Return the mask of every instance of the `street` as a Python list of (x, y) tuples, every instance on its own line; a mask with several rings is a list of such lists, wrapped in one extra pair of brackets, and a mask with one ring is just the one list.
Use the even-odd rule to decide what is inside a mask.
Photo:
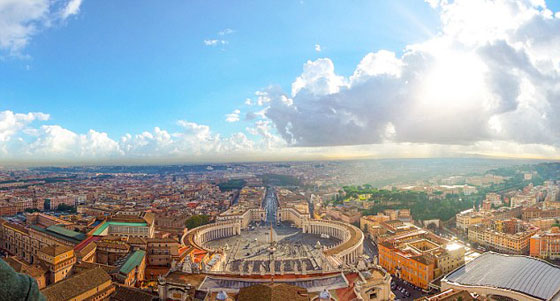
[[(428, 295), (424, 293), (423, 293), (421, 289), (417, 288), (410, 284), (394, 276), (393, 275), (392, 284), (392, 290), (395, 295), (395, 300), (413, 300), (419, 298), (424, 295)], [(411, 295), (408, 297), (398, 289), (400, 288), (404, 288), (405, 292), (407, 292)]]
[(377, 246), (373, 240), (366, 236), (364, 239), (364, 253), (367, 255), (373, 260), (374, 257), (378, 255), (378, 251)]

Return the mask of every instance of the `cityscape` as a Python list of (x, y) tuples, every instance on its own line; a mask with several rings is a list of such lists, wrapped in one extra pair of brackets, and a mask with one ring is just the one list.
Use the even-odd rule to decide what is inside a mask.
[(195, 0), (185, 1), (0, 0), (0, 300), (94, 301), (268, 301), (539, 301), (560, 300), (560, 55), (560, 3), (549, 0), (436, 0), (360, 1), (312, 0), (258, 1)]

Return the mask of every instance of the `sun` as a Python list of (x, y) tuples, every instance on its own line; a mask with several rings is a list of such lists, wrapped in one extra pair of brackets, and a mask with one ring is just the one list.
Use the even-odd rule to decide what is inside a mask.
[(421, 80), (420, 91), (419, 95), (420, 99), (420, 103), (424, 108), (434, 110), (462, 110), (481, 103), (481, 98), (486, 97), (486, 89), (484, 79), (487, 68), (474, 53), (454, 51), (447, 50), (440, 53), (435, 58), (434, 65), (425, 78)]

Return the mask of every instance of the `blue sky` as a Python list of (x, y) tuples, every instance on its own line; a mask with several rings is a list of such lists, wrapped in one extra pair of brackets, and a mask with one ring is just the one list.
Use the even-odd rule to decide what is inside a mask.
[[(418, 24), (435, 33), (438, 22), (437, 17), (429, 6), (420, 1), (358, 1), (350, 7), (338, 1), (169, 1), (164, 5), (155, 1), (84, 1), (79, 14), (68, 19), (63, 26), (48, 29), (36, 36), (23, 51), (30, 59), (6, 59), (0, 71), (0, 97), (3, 107), (18, 112), (38, 111), (51, 113), (51, 120), (77, 132), (84, 132), (91, 128), (102, 130), (115, 137), (128, 133), (134, 133), (158, 126), (172, 127), (179, 118), (212, 125), (215, 130), (228, 134), (243, 127), (241, 123), (233, 127), (224, 121), (224, 115), (239, 107), (247, 97), (252, 97), (255, 91), (272, 84), (277, 84), (287, 88), (301, 72), (302, 66), (307, 60), (328, 56), (335, 62), (338, 73), (349, 75), (363, 56), (372, 50), (385, 49), (400, 51), (409, 42), (426, 38), (426, 34)], [(204, 46), (203, 40), (224, 39), (228, 44), (215, 47)], [(219, 32), (232, 28), (233, 33), (220, 37)], [(322, 52), (315, 52), (315, 44), (321, 45)]]
[[(0, 31), (0, 110), (16, 113), (42, 112), (49, 115), (48, 120), (32, 117), (6, 132), (3, 158), (29, 160), (39, 148), (44, 158), (94, 160), (98, 157), (85, 155), (83, 149), (77, 155), (72, 143), (57, 145), (52, 153), (37, 145), (50, 139), (39, 134), (44, 125), (56, 125), (79, 136), (93, 130), (118, 143), (127, 134), (134, 136), (158, 127), (177, 140), (185, 128), (183, 121), (188, 122), (188, 132), (198, 138), (201, 125), (208, 126), (208, 131), (223, 138), (241, 133), (257, 145), (266, 139), (267, 148), (257, 148), (261, 156), (269, 148), (280, 149), (290, 147), (287, 158), (295, 153), (324, 154), (328, 147), (339, 144), (354, 148), (334, 150), (335, 158), (346, 152), (359, 156), (391, 154), (392, 148), (379, 151), (373, 146), (408, 143), (433, 144), (426, 156), (480, 152), (481, 144), (499, 140), (507, 149), (512, 142), (522, 149), (510, 155), (555, 157), (558, 147), (558, 135), (535, 140), (503, 134), (502, 128), (507, 126), (507, 120), (499, 121), (500, 136), (473, 128), (474, 135), (450, 141), (447, 133), (432, 137), (428, 132), (408, 133), (394, 120), (385, 120), (379, 127), (361, 117), (353, 124), (366, 132), (384, 132), (369, 139), (339, 139), (342, 143), (312, 138), (330, 134), (329, 130), (311, 134), (309, 128), (322, 127), (319, 122), (308, 124), (296, 118), (305, 106), (322, 97), (350, 97), (354, 86), (351, 77), (368, 54), (383, 51), (393, 52), (399, 66), (409, 66), (403, 55), (411, 45), (428, 45), (430, 41), (444, 38), (473, 47), (467, 37), (448, 32), (446, 28), (457, 30), (452, 21), (442, 21), (442, 16), (468, 9), (456, 6), (446, 10), (447, 3), (432, 6), (421, 0), (383, 1), (284, 1), (164, 1), (102, 1), (74, 0), (53, 2), (45, 0), (23, 0), (15, 5), (13, 0), (0, 0), (0, 22), (13, 22), (29, 31), (25, 34), (11, 34), (9, 25)], [(265, 91), (271, 100), (270, 107), (263, 106), (260, 119), (245, 121), (245, 113), (259, 110), (244, 104), (247, 97), (256, 100), (255, 91)], [(304, 66), (310, 60), (312, 72), (324, 72), (317, 80), (302, 79), (303, 87), (314, 98), (306, 99), (304, 93), (290, 93), (294, 81), (305, 73)], [(276, 96), (271, 89), (294, 99), (293, 112), (274, 106)], [(324, 94), (312, 87), (312, 82), (342, 82)], [(175, 145), (167, 150), (181, 158), (205, 151), (200, 149), (186, 151)], [(125, 147), (111, 143), (119, 155), (102, 156), (102, 159), (131, 157)], [(503, 111), (489, 111), (487, 121), (494, 130)], [(558, 23), (553, 15), (560, 7), (557, 1), (548, 1), (547, 5), (552, 14), (552, 26)], [(315, 107), (309, 114), (323, 120), (320, 112), (342, 110), (332, 106), (324, 110)], [(239, 122), (227, 122), (225, 115), (239, 109)], [(477, 41), (479, 47), (502, 38), (495, 36)], [(500, 23), (496, 26), (522, 26), (532, 20), (524, 19), (513, 25)], [(379, 102), (373, 100), (361, 106), (379, 108)], [(144, 149), (135, 153), (137, 157), (152, 156)], [(542, 7), (523, 7), (544, 15)], [(499, 0), (505, 3), (528, 3), (522, 0)], [(480, 8), (485, 11), (489, 1), (480, 0)], [(284, 120), (278, 116), (293, 114), (294, 119)], [(372, 88), (365, 95), (375, 94), (380, 91)], [(411, 150), (402, 150), (403, 156), (410, 156)], [(468, 129), (468, 125), (460, 124), (457, 129)], [(82, 144), (96, 144), (87, 138)], [(38, 10), (35, 15), (25, 5)], [(210, 140), (222, 139), (214, 136), (206, 136)], [(24, 156), (16, 154), (23, 147)], [(494, 154), (505, 154), (501, 148)], [(521, 9), (510, 13), (520, 15)], [(15, 44), (16, 38), (25, 45)], [(359, 145), (374, 145), (367, 149)], [(22, 10), (12, 9), (21, 4)], [(285, 124), (294, 129), (286, 131)], [(328, 70), (334, 64), (334, 73)], [(399, 70), (394, 76), (402, 76)], [(528, 49), (529, 54), (538, 52)], [(255, 144), (250, 153), (254, 155)]]

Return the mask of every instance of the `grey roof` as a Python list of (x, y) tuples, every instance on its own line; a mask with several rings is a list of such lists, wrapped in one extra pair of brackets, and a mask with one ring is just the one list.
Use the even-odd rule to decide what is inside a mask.
[(556, 295), (560, 288), (560, 267), (553, 265), (541, 260), (527, 256), (521, 256), (507, 255), (491, 252), (487, 252), (478, 257), (464, 266), (445, 276), (444, 280), (450, 282), (464, 285), (481, 286), (486, 286), (512, 290), (544, 300), (558, 299)]
[[(274, 279), (274, 283), (283, 283), (304, 288), (311, 292), (320, 292), (326, 289), (328, 290), (348, 287), (348, 281), (342, 273), (336, 274), (325, 276), (295, 279)], [(229, 290), (236, 290), (258, 284), (262, 284), (271, 283), (271, 281), (267, 279), (253, 279), (233, 278), (214, 276), (206, 276), (204, 280), (197, 289), (205, 291), (212, 291), (228, 289)]]

